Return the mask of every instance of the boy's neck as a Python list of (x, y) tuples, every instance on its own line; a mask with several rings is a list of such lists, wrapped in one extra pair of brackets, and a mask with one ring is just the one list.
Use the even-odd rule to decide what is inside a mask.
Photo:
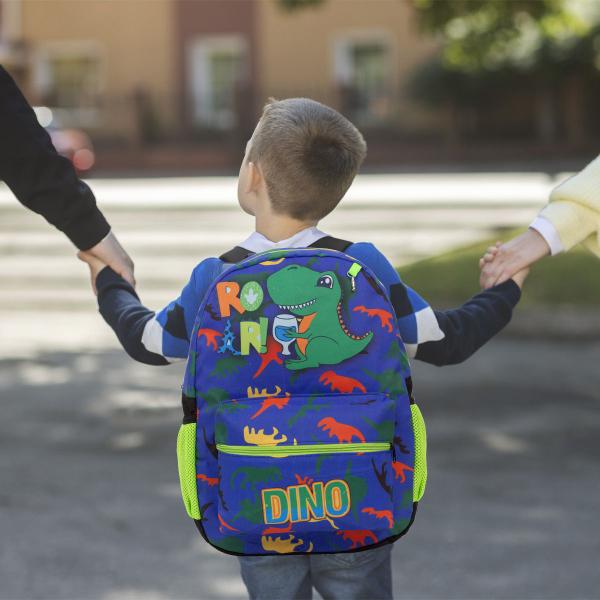
[(255, 218), (255, 230), (272, 242), (277, 242), (288, 239), (303, 230), (317, 225), (319, 221), (302, 221), (294, 219), (284, 215), (279, 215), (271, 213), (265, 214), (257, 214)]

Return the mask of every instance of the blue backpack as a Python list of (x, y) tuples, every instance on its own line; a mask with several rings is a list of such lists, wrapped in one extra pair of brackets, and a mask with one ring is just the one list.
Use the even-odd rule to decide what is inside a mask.
[(177, 439), (178, 468), (184, 505), (204, 538), (218, 550), (237, 555), (336, 553), (362, 550), (395, 541), (411, 526), (426, 483), (425, 428), (421, 414), (411, 395), (410, 366), (386, 289), (365, 265), (342, 252), (350, 243), (327, 237), (317, 242), (319, 248), (275, 250), (249, 256), (226, 269), (207, 291), (196, 316), (182, 391), (184, 418)]

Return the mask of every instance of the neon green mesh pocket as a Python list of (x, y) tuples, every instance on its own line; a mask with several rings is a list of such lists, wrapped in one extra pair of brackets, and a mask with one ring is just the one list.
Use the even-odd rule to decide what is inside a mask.
[(423, 497), (425, 490), (427, 478), (427, 455), (426, 430), (424, 420), (420, 410), (416, 404), (412, 404), (411, 408), (412, 422), (414, 434), (415, 453), (414, 472), (413, 501), (417, 502)]
[(181, 425), (177, 437), (177, 454), (179, 477), (183, 502), (187, 512), (190, 517), (197, 520), (201, 518), (198, 502), (196, 482), (196, 423), (190, 423)]

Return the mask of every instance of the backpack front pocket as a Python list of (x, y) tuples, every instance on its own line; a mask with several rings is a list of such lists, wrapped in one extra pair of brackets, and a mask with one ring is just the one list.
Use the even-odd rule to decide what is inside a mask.
[(265, 454), (231, 454), (228, 448), (220, 448), (219, 461), (223, 494), (219, 499), (218, 514), (221, 527), (246, 539), (247, 543), (255, 544), (257, 551), (279, 553), (321, 551), (341, 551), (378, 543), (391, 535), (394, 527), (393, 489), (380, 478), (392, 461), (391, 445), (372, 443), (360, 448), (332, 444), (330, 449), (295, 446), (296, 450), (288, 455), (274, 449), (265, 449)]
[(395, 404), (387, 394), (340, 395), (285, 396), (279, 404), (272, 397), (259, 400), (249, 398), (223, 402), (218, 410), (216, 434), (220, 480), (218, 515), (221, 531), (245, 538), (246, 547), (253, 546), (256, 553), (323, 552), (339, 552), (376, 544), (404, 529), (410, 516), (412, 505), (403, 513), (397, 509), (402, 502), (395, 502), (397, 465), (394, 446)]

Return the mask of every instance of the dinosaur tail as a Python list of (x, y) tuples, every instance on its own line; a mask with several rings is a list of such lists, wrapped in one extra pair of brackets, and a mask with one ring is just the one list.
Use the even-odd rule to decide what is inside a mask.
[(337, 307), (337, 314), (339, 323), (342, 329), (346, 336), (355, 341), (360, 341), (367, 340), (361, 350), (369, 343), (373, 335), (372, 331), (366, 333), (362, 335), (357, 335), (350, 332), (343, 318), (342, 311), (342, 303), (341, 300)]

